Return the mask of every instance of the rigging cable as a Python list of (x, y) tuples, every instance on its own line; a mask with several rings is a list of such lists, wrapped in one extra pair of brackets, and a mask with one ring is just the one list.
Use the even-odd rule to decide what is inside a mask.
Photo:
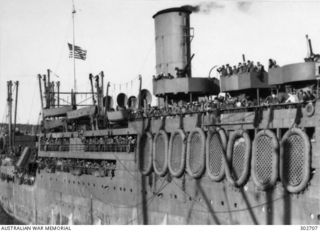
[(36, 90), (35, 92), (35, 86), (37, 85), (33, 85), (33, 93), (31, 103), (31, 105), (28, 118), (28, 123), (30, 122), (31, 116), (31, 112), (33, 111), (33, 107), (35, 95)]
[[(59, 70), (59, 69), (61, 62), (64, 51), (64, 48), (66, 48), (67, 42), (66, 43), (67, 39), (70, 26), (71, 28), (71, 22), (73, 21), (69, 20), (69, 22), (66, 28), (66, 30), (65, 34), (63, 38), (63, 42), (60, 48), (59, 57), (56, 65), (54, 69), (55, 70)], [(69, 19), (69, 16), (68, 17)]]
[(153, 48), (153, 44), (152, 47), (151, 45), (145, 56), (142, 63), (139, 68), (138, 73), (141, 73), (142, 69), (145, 67), (145, 63), (146, 64), (149, 57)]

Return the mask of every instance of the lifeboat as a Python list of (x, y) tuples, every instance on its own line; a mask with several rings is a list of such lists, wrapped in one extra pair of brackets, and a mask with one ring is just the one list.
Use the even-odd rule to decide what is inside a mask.
[(108, 120), (112, 122), (119, 122), (127, 120), (129, 115), (129, 111), (125, 109), (121, 109), (123, 110), (112, 111), (108, 111), (107, 114)]

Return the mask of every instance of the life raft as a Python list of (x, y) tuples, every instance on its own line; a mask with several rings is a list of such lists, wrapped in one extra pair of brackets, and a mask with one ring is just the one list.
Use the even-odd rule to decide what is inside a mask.
[(164, 176), (166, 173), (168, 169), (168, 143), (168, 137), (167, 133), (163, 130), (160, 130), (156, 135), (153, 140), (153, 168), (155, 173), (160, 176)]
[(197, 127), (189, 134), (187, 144), (187, 154), (186, 167), (187, 173), (191, 176), (195, 178), (199, 178), (203, 173), (205, 169), (205, 145), (206, 137), (204, 131), (200, 128)]
[(138, 148), (139, 160), (139, 164), (140, 172), (144, 175), (148, 175), (151, 173), (152, 169), (152, 163), (153, 165), (152, 158), (152, 136), (150, 132), (145, 132), (144, 134), (138, 137)]
[(186, 149), (186, 136), (183, 130), (179, 129), (174, 132), (171, 135), (169, 143), (168, 164), (168, 168), (170, 172), (171, 175), (175, 177), (180, 177), (183, 173), (185, 169)]
[(207, 173), (210, 179), (214, 181), (220, 181), (224, 178), (225, 174), (225, 162), (227, 143), (227, 139), (226, 134), (223, 129), (219, 128), (216, 128), (218, 129), (208, 131), (207, 135), (206, 144), (206, 161)]
[(309, 138), (305, 132), (298, 128), (292, 128), (287, 131), (283, 136), (281, 141), (280, 152), (280, 175), (284, 188), (289, 192), (293, 193), (297, 193), (303, 190), (307, 185), (310, 178), (311, 159), (310, 154), (310, 150), (311, 146)]
[(249, 173), (250, 167), (251, 145), (251, 141), (249, 136), (247, 132), (243, 130), (237, 130), (232, 133), (229, 139), (227, 147), (227, 152), (228, 170), (226, 174), (228, 181), (233, 185), (238, 187), (244, 185), (247, 180)]
[(308, 117), (314, 116), (313, 115), (315, 112), (315, 107), (313, 103), (311, 102), (309, 102), (305, 107), (305, 112)]
[(277, 138), (275, 134), (270, 130), (262, 130), (257, 133), (253, 141), (252, 146), (252, 155), (251, 172), (253, 181), (257, 187), (261, 190), (265, 190), (275, 185), (278, 177), (279, 159), (279, 143)]

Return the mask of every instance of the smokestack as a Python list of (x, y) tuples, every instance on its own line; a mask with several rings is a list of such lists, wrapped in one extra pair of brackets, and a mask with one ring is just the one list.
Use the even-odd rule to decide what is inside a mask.
[(191, 40), (190, 29), (190, 16), (191, 12), (188, 8), (182, 7), (177, 8), (172, 8), (163, 10), (158, 12), (153, 16), (155, 24), (155, 32), (156, 54), (156, 75), (170, 75), (177, 77), (178, 71), (184, 77), (191, 77), (191, 48), (190, 44)]

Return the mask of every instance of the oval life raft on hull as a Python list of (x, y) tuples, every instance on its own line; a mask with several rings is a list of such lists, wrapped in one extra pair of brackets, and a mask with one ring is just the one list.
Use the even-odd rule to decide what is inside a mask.
[(305, 110), (305, 112), (308, 117), (310, 117), (314, 115), (315, 111), (315, 107), (313, 103), (311, 102), (310, 102), (306, 105)]
[(169, 172), (170, 170), (171, 175), (175, 177), (179, 177), (183, 174), (185, 169), (186, 151), (186, 136), (182, 129), (178, 129), (171, 135), (169, 143), (168, 164)]
[(280, 151), (280, 176), (285, 189), (289, 192), (293, 193), (297, 193), (301, 191), (306, 187), (308, 182), (310, 178), (310, 168), (311, 164), (310, 151), (310, 147), (311, 145), (308, 137), (305, 132), (298, 128), (292, 128), (286, 132), (282, 138), (281, 142)]
[(156, 174), (160, 176), (164, 176), (166, 174), (168, 167), (168, 160), (167, 156), (168, 150), (168, 137), (167, 133), (163, 130), (160, 130), (156, 135), (154, 138), (153, 143), (153, 167)]
[(251, 170), (253, 180), (256, 186), (261, 190), (265, 190), (275, 185), (278, 177), (279, 157), (279, 145), (278, 140), (275, 134), (270, 130), (262, 130), (256, 134), (255, 138), (252, 145), (252, 161), (251, 165), (252, 171)]
[(243, 130), (239, 130), (232, 132), (228, 142), (227, 150), (228, 166), (227, 177), (230, 183), (235, 186), (242, 186), (246, 181), (248, 177), (250, 168), (251, 145), (251, 141), (249, 136), (247, 132)]
[(214, 181), (220, 181), (224, 178), (225, 174), (225, 160), (226, 156), (227, 138), (225, 132), (221, 129), (215, 129), (217, 130), (210, 131), (208, 132), (206, 142), (206, 161), (207, 173), (210, 179)]
[(206, 137), (204, 131), (200, 128), (196, 128), (189, 134), (188, 138), (187, 147), (187, 154), (186, 165), (187, 171), (189, 175), (195, 178), (199, 178), (203, 173), (205, 169), (205, 145)]
[(153, 165), (152, 158), (152, 153), (153, 147), (152, 136), (150, 132), (146, 132), (140, 136), (138, 142), (138, 148), (139, 162), (140, 172), (144, 175), (148, 175), (151, 173), (152, 169), (152, 163)]

